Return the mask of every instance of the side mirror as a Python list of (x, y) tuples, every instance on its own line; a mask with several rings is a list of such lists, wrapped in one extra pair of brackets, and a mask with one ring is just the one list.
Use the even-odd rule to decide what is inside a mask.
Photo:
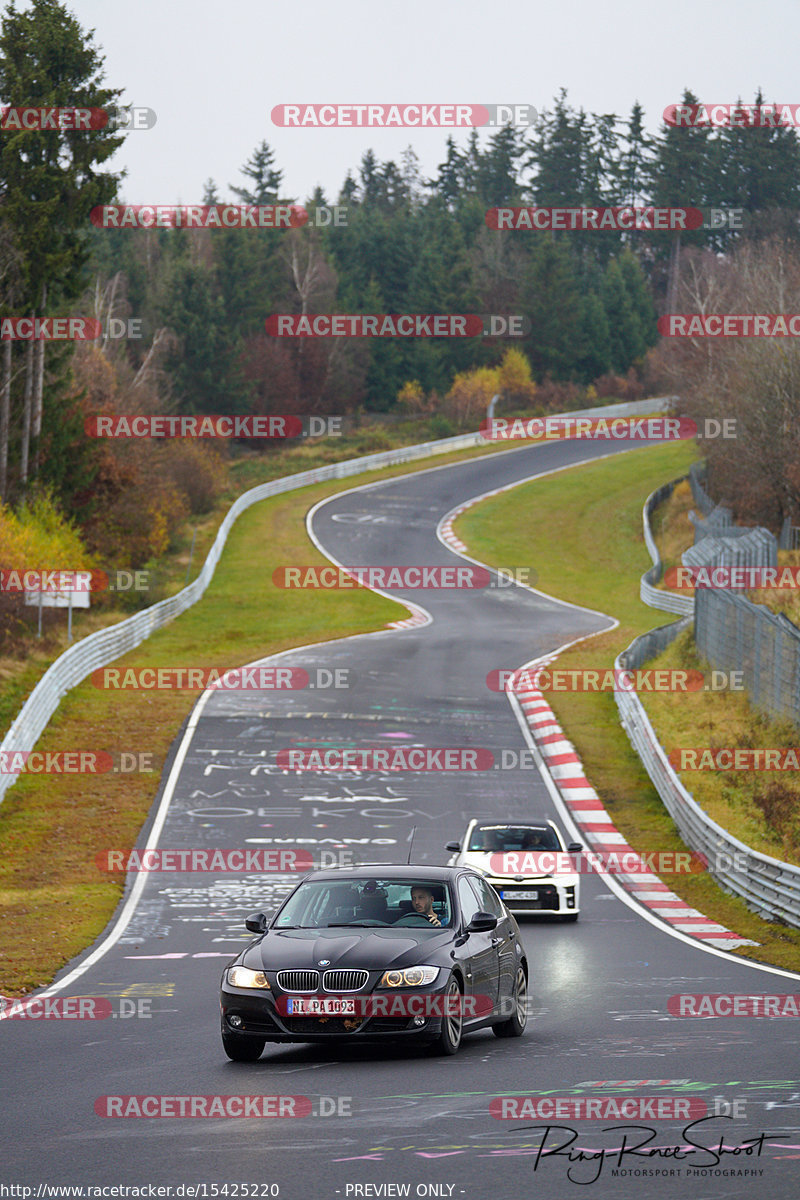
[(467, 927), (467, 933), (489, 932), (497, 927), (498, 919), (496, 915), (485, 912), (479, 912), (475, 914)]
[(451, 841), (446, 844), (445, 849), (452, 852), (458, 852), (460, 849), (460, 841)]
[(245, 926), (248, 931), (258, 934), (266, 932), (271, 914), (266, 914), (262, 912), (258, 912), (252, 914), (245, 919)]
[(568, 853), (577, 853), (581, 852), (583, 848), (583, 844), (579, 842), (573, 842), (568, 845), (567, 850)]

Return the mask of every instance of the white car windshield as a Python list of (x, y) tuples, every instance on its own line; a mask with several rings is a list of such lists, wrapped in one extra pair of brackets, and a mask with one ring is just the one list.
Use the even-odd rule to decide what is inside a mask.
[(475, 826), (469, 838), (468, 852), (479, 852), (492, 853), (512, 851), (528, 851), (549, 850), (560, 851), (562, 847), (554, 830), (548, 826), (541, 827), (525, 826)]

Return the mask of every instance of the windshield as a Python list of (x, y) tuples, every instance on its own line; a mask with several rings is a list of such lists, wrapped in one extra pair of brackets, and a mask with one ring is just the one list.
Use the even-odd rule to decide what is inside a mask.
[(390, 926), (394, 925), (436, 928), (450, 924), (453, 908), (447, 883), (436, 881), (419, 881), (410, 876), (402, 879), (361, 878), (357, 879), (308, 881), (302, 884), (287, 902), (275, 922), (275, 928), (325, 928), (337, 926)]
[(562, 847), (554, 830), (548, 826), (541, 827), (521, 826), (485, 826), (475, 826), (470, 836), (468, 850), (472, 852), (483, 852), (490, 853), (511, 851), (544, 850), (560, 851)]

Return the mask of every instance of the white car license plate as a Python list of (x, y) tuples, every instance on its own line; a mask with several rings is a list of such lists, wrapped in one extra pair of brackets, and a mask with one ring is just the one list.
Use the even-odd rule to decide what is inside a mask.
[(538, 891), (527, 891), (521, 890), (519, 891), (504, 891), (500, 893), (503, 900), (539, 900)]
[(355, 998), (323, 997), (306, 997), (298, 998), (292, 997), (287, 999), (287, 1015), (355, 1016)]

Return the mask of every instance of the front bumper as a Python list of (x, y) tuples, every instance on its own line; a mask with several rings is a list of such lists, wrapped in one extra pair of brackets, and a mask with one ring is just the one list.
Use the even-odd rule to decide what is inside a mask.
[[(498, 893), (509, 910), (514, 913), (528, 915), (565, 915), (579, 912), (579, 885), (576, 879), (570, 877), (565, 880), (555, 878), (545, 879), (539, 878), (521, 881), (487, 876), (487, 881)], [(527, 898), (530, 893), (535, 893), (535, 899)], [(519, 893), (525, 894), (525, 898), (520, 898)]]
[[(447, 979), (441, 985), (414, 989), (415, 997), (419, 996), (419, 1014), (392, 1013), (392, 989), (366, 990), (353, 994), (362, 1001), (386, 997), (387, 1004), (378, 1004), (376, 1015), (359, 1016), (359, 1004), (356, 1017), (328, 1016), (289, 1016), (280, 1011), (276, 1002), (298, 994), (272, 990), (237, 989), (225, 981), (221, 989), (220, 1002), (223, 1029), (238, 1035), (274, 1042), (324, 1042), (336, 1039), (383, 1040), (394, 1038), (417, 1038), (421, 1040), (433, 1040), (441, 1033), (442, 1021), (441, 1010), (444, 1000)], [(241, 1023), (232, 1025), (230, 1018), (235, 1016)]]

